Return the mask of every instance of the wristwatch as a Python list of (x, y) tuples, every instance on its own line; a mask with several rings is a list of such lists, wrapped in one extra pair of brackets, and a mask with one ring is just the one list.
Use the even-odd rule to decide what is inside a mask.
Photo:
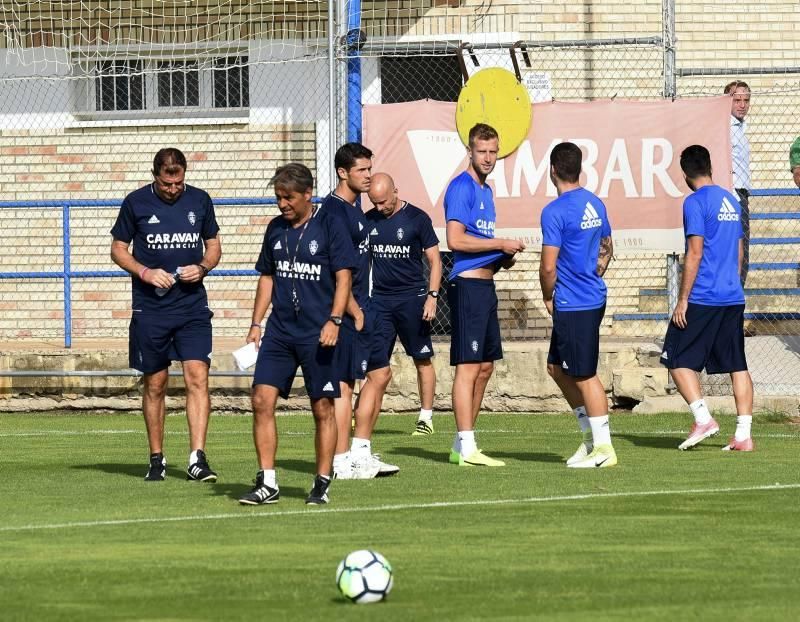
[(342, 324), (342, 316), (332, 315), (328, 319), (337, 326), (341, 326)]
[(439, 292), (435, 290), (430, 290), (427, 295), (432, 297), (435, 299), (439, 297)]

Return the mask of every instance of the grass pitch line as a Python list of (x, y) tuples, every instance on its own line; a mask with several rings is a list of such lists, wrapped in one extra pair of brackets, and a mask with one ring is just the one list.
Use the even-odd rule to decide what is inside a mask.
[(238, 519), (255, 519), (303, 515), (307, 516), (323, 514), (344, 514), (373, 512), (387, 512), (422, 509), (433, 509), (476, 506), (517, 505), (600, 499), (706, 494), (723, 494), (744, 492), (773, 491), (800, 489), (800, 483), (790, 484), (776, 484), (769, 485), (738, 487), (637, 491), (610, 493), (590, 493), (558, 496), (446, 502), (434, 502), (411, 504), (395, 504), (367, 507), (337, 508), (322, 508), (276, 511), (227, 513), (219, 514), (89, 521), (81, 521), (62, 523), (0, 527), (0, 532), (16, 532), (145, 524)]

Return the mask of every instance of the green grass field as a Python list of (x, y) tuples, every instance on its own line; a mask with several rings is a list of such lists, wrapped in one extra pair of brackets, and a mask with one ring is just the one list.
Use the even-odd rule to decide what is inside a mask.
[[(143, 423), (137, 415), (0, 415), (0, 619), (7, 620), (515, 620), (792, 620), (800, 609), (800, 481), (797, 453), (800, 430), (796, 424), (756, 417), (754, 454), (731, 454), (718, 451), (734, 428), (733, 417), (721, 417), (723, 434), (686, 453), (675, 449), (689, 425), (690, 415), (611, 416), (619, 465), (610, 469), (575, 471), (563, 465), (579, 441), (571, 415), (484, 415), (479, 421), (478, 440), (488, 454), (508, 461), (502, 469), (460, 468), (446, 463), (453, 430), (452, 416), (436, 416), (436, 435), (411, 438), (414, 416), (384, 416), (379, 422), (374, 448), (403, 469), (396, 477), (376, 480), (333, 482), (330, 506), (310, 508), (303, 504), (314, 471), (311, 416), (280, 417), (279, 470), (280, 504), (245, 508), (235, 502), (256, 475), (249, 416), (215, 416), (206, 451), (221, 480), (211, 485), (185, 481), (186, 427), (183, 417), (169, 416), (165, 451), (170, 464), (165, 483), (144, 483), (147, 455)], [(395, 569), (395, 587), (387, 602), (362, 607), (341, 599), (333, 582), (337, 563), (349, 550), (372, 547), (387, 556)]]

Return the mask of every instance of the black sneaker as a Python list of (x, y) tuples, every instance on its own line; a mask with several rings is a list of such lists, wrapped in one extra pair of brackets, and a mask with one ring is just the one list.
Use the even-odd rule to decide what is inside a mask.
[(203, 450), (197, 450), (197, 458), (196, 462), (190, 465), (187, 470), (187, 479), (205, 482), (216, 482), (217, 479), (217, 475), (209, 466), (207, 459)]
[(254, 486), (251, 491), (239, 498), (239, 504), (247, 505), (273, 504), (279, 502), (279, 489), (270, 487), (264, 484), (264, 476), (262, 471), (259, 471)]
[(144, 481), (162, 481), (165, 479), (166, 471), (166, 461), (162, 453), (155, 453), (150, 456), (149, 468)]
[(315, 475), (313, 486), (305, 502), (307, 505), (321, 505), (329, 503), (328, 490), (331, 482), (331, 478), (323, 475)]

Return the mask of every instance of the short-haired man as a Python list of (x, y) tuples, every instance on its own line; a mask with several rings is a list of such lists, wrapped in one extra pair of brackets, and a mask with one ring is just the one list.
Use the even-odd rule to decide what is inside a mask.
[[(435, 316), (442, 271), (438, 240), (429, 216), (419, 208), (399, 198), (393, 179), (385, 173), (372, 175), (369, 196), (374, 208), (366, 213), (372, 262), (372, 287), (369, 309), (372, 319), (372, 334), (373, 344), (367, 370), (367, 382), (363, 383), (357, 404), (355, 438), (370, 438), (381, 407), (384, 394), (392, 375), (390, 360), (398, 335), (408, 357), (412, 357), (416, 368), (421, 409), (413, 436), (433, 434), (432, 414), (436, 377), (431, 358), (434, 353), (430, 335), (431, 321)], [(430, 274), (426, 281), (423, 271), (423, 257), (429, 262)]]
[(743, 248), (743, 256), (740, 269), (740, 280), (744, 288), (749, 268), (749, 243), (750, 235), (749, 214), (749, 200), (751, 188), (750, 165), (750, 147), (746, 132), (747, 127), (745, 118), (749, 111), (751, 99), (751, 90), (746, 82), (736, 79), (725, 86), (724, 93), (731, 96), (731, 112), (730, 131), (732, 150), (733, 184), (741, 205), (740, 219), (743, 232), (742, 244)]
[(494, 238), (496, 218), (492, 189), (485, 181), (496, 165), (499, 147), (499, 138), (496, 130), (487, 124), (479, 123), (470, 129), (467, 150), (469, 161), (467, 169), (450, 182), (444, 198), (447, 244), (454, 256), (454, 264), (448, 278), (448, 299), (450, 303), (452, 336), (449, 363), (456, 368), (452, 391), (453, 407), (457, 432), (449, 458), (449, 462), (462, 466), (480, 465), (494, 467), (504, 466), (504, 462), (485, 455), (477, 446), (474, 430), (487, 384), (494, 370), (494, 361), (502, 359), (502, 347), (497, 310), (498, 305), (493, 276), (501, 268), (510, 269), (513, 265), (516, 253), (523, 251), (525, 247), (521, 240)]
[(730, 373), (737, 412), (736, 433), (723, 450), (752, 451), (751, 426), (752, 421), (753, 387), (745, 356), (743, 318), (745, 299), (739, 274), (743, 255), (741, 212), (739, 204), (729, 192), (713, 183), (710, 153), (704, 146), (692, 145), (681, 152), (680, 165), (687, 185), (694, 192), (684, 199), (683, 212), (686, 252), (678, 299), (663, 345), (661, 363), (668, 368), (678, 390), (688, 404), (695, 419), (688, 438), (679, 445), (680, 450), (688, 449), (719, 432), (719, 425), (712, 417), (702, 396), (699, 374), (704, 368), (708, 374)]
[(335, 353), (343, 315), (350, 292), (351, 274), (355, 259), (344, 224), (330, 214), (312, 206), (313, 177), (309, 169), (300, 163), (291, 163), (279, 168), (272, 180), (281, 216), (273, 219), (267, 227), (256, 269), (260, 273), (247, 342), (258, 344), (261, 337), (261, 323), (270, 305), (272, 309), (259, 350), (252, 388), (253, 434), (259, 467), (254, 488), (238, 500), (243, 505), (273, 504), (280, 498), (275, 469), (277, 442), (275, 408), (278, 397), (288, 397), (297, 368), (301, 367), (315, 422), (316, 474), (306, 504), (327, 504), (333, 455), (337, 436), (333, 402), (340, 394)]
[(607, 400), (604, 388), (597, 374), (600, 326), (605, 312), (607, 288), (602, 278), (613, 255), (611, 230), (605, 206), (601, 200), (579, 184), (583, 154), (575, 143), (563, 142), (553, 148), (550, 155), (550, 178), (557, 189), (558, 197), (544, 208), (540, 219), (543, 237), (540, 269), (540, 281), (546, 309), (553, 319), (553, 328), (547, 361), (549, 373), (561, 390), (576, 416), (584, 438), (574, 455), (567, 460), (567, 466), (573, 468), (605, 468), (617, 465), (617, 457), (611, 443)]
[(164, 148), (156, 153), (153, 163), (153, 183), (129, 194), (125, 199), (112, 230), (111, 259), (132, 276), (132, 317), (129, 330), (129, 365), (143, 373), (143, 410), (150, 450), (150, 461), (145, 481), (162, 481), (166, 475), (166, 462), (163, 451), (166, 394), (169, 377), (168, 369), (173, 359), (182, 362), (186, 396), (186, 411), (190, 441), (187, 479), (208, 482), (216, 481), (217, 475), (210, 467), (204, 452), (210, 412), (208, 380), (212, 342), (211, 313), (203, 279), (220, 261), (221, 247), (213, 203), (205, 191), (184, 183), (187, 164), (184, 154), (176, 148)]
[(354, 436), (348, 449), (353, 412), (352, 399), (355, 381), (366, 378), (371, 341), (368, 307), (370, 261), (367, 222), (358, 202), (359, 196), (370, 189), (372, 161), (373, 152), (360, 143), (347, 143), (337, 150), (334, 161), (338, 179), (337, 188), (324, 199), (322, 209), (328, 212), (344, 224), (349, 234), (352, 246), (357, 257), (357, 263), (353, 273), (352, 292), (347, 305), (347, 315), (343, 322), (340, 347), (336, 350), (343, 375), (341, 385), (341, 397), (336, 399), (335, 406), (338, 440), (333, 464), (335, 477), (339, 479), (368, 479), (381, 475), (392, 475), (400, 471), (397, 466), (384, 463), (371, 453), (371, 439)]
[(790, 171), (792, 174), (794, 183), (800, 188), (800, 137), (797, 137), (791, 146), (789, 153), (789, 159)]

